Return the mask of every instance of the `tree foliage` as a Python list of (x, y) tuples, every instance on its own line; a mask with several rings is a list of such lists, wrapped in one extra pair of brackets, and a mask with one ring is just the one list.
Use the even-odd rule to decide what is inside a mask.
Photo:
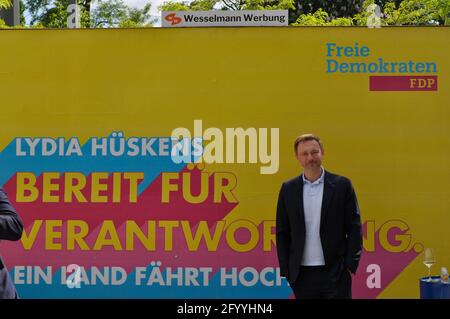
[[(168, 0), (157, 8), (162, 11), (198, 11), (221, 10), (270, 10), (285, 9), (289, 10), (289, 24), (296, 26), (366, 26), (368, 17), (373, 18), (373, 12), (369, 11), (370, 6), (376, 4), (380, 9), (380, 26), (425, 25), (450, 25), (450, 0), (336, 0), (332, 1), (326, 0), (204, 0), (186, 1)], [(151, 26), (153, 22), (150, 15), (150, 1), (141, 9), (130, 8), (121, 0), (77, 0), (81, 10), (81, 27), (92, 28), (103, 27), (140, 27)], [(21, 11), (25, 10), (29, 16), (28, 23), (30, 27), (40, 27), (63, 28), (67, 26), (67, 6), (70, 0), (22, 0)], [(0, 9), (10, 5), (11, 0), (0, 0)], [(4, 26), (4, 21), (0, 20), (0, 27)], [(22, 26), (25, 22), (21, 17)]]
[(412, 0), (403, 0), (397, 7), (392, 1), (385, 4), (384, 11), (384, 24), (387, 25), (449, 25), (450, 0), (426, 0), (422, 1)]
[(216, 9), (219, 10), (268, 10), (295, 9), (294, 0), (197, 0), (192, 2), (186, 1), (179, 2), (171, 1), (166, 1), (157, 8), (161, 11), (207, 11)]
[(162, 4), (158, 7), (158, 10), (163, 11), (206, 11), (213, 10), (215, 5), (221, 0), (197, 0), (191, 2), (187, 1), (177, 2), (171, 1), (167, 1)]
[(358, 12), (350, 16), (342, 16), (334, 17), (325, 10), (321, 8), (312, 13), (301, 14), (292, 25), (299, 26), (349, 26), (353, 25), (360, 26), (366, 26), (368, 17), (374, 14), (369, 9), (370, 6), (375, 4), (379, 6), (381, 15), (379, 17), (381, 26), (388, 26), (393, 25), (397, 26), (408, 25), (449, 25), (450, 0), (411, 0), (395, 1), (391, 0), (385, 1), (366, 0), (362, 4)]
[(152, 22), (150, 12), (152, 4), (148, 3), (141, 9), (131, 8), (124, 4), (123, 0), (104, 0), (98, 2), (97, 6), (91, 14), (91, 21), (90, 26), (94, 28), (101, 27), (152, 27)]
[(291, 25), (298, 26), (349, 26), (353, 25), (353, 20), (350, 18), (343, 18), (330, 19), (328, 13), (321, 9), (320, 9), (313, 13), (303, 14), (298, 17), (295, 23)]
[[(67, 20), (67, 7), (70, 1), (66, 0), (24, 0), (24, 6), (30, 16), (30, 25), (35, 25), (47, 27), (53, 27), (57, 28), (67, 26), (62, 22)], [(76, 0), (81, 9), (81, 19), (82, 25), (89, 25), (91, 4), (94, 0)]]
[[(131, 8), (125, 4), (123, 0), (77, 0), (80, 10), (80, 23), (82, 28), (135, 27), (146, 27), (152, 25), (150, 14), (151, 4), (147, 3), (142, 9)], [(54, 28), (62, 28), (67, 27), (67, 7), (70, 0), (25, 0), (25, 5), (30, 15), (30, 25), (35, 26)]]
[(361, 11), (364, 0), (336, 0), (332, 1), (324, 0), (297, 0), (297, 11), (298, 15), (304, 15), (313, 14), (320, 9), (324, 11), (328, 14), (329, 20), (337, 18), (350, 17)]
[(0, 0), (0, 9), (10, 8), (8, 7), (11, 5), (10, 0)]
[[(0, 10), (2, 9), (6, 9), (10, 7), (11, 4), (9, 0), (0, 0)], [(4, 20), (3, 21), (0, 17), (0, 28), (2, 28), (6, 27)]]

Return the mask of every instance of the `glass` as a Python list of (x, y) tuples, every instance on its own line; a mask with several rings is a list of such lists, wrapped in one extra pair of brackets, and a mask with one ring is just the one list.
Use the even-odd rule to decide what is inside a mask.
[(428, 281), (430, 282), (432, 281), (431, 274), (431, 268), (435, 263), (435, 257), (434, 252), (432, 248), (425, 248), (423, 256), (423, 261), (424, 265), (428, 268)]

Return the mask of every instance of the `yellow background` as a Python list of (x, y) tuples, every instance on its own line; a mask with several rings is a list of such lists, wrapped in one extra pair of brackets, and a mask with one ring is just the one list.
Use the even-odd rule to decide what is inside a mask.
[[(81, 143), (93, 136), (106, 136), (113, 131), (123, 130), (126, 136), (169, 136), (173, 128), (186, 127), (193, 130), (193, 119), (202, 119), (204, 128), (211, 127), (280, 127), (280, 171), (273, 175), (259, 175), (259, 165), (228, 164), (207, 166), (212, 170), (234, 171), (239, 184), (235, 192), (240, 204), (226, 219), (247, 218), (258, 223), (262, 220), (275, 218), (276, 199), (281, 182), (300, 173), (300, 168), (294, 159), (292, 143), (297, 135), (310, 132), (320, 135), (325, 145), (324, 168), (348, 177), (353, 181), (359, 201), (363, 220), (375, 220), (378, 226), (390, 219), (401, 219), (409, 225), (413, 240), (436, 249), (437, 263), (432, 269), (436, 274), (442, 265), (450, 268), (450, 235), (449, 231), (450, 191), (450, 164), (449, 64), (450, 28), (285, 28), (231, 28), (76, 30), (0, 30), (0, 88), (2, 120), (0, 147), (5, 147), (15, 136), (79, 136)], [(371, 52), (368, 60), (376, 62), (379, 56), (388, 61), (436, 62), (438, 70), (438, 92), (369, 92), (368, 87), (368, 74), (326, 74), (326, 42), (333, 42), (339, 45), (368, 45)], [(419, 257), (403, 271), (379, 297), (384, 298), (417, 298), (419, 294), (418, 279), (427, 272)]]

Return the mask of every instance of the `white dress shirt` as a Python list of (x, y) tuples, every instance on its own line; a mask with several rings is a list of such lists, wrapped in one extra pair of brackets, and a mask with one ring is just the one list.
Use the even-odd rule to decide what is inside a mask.
[(304, 174), (302, 174), (303, 182), (303, 201), (305, 220), (306, 231), (305, 242), (301, 264), (304, 266), (320, 266), (325, 265), (325, 263), (321, 241), (320, 236), (320, 231), (321, 211), (324, 183), (324, 170), (322, 167), (322, 173), (319, 179), (318, 179), (312, 183), (305, 178)]

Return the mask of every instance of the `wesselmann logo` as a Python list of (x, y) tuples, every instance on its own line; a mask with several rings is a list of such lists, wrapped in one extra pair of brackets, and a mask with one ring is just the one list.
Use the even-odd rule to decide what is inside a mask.
[(176, 25), (182, 22), (182, 19), (175, 14), (177, 13), (172, 13), (168, 15), (164, 18), (164, 19), (170, 23), (172, 25)]

